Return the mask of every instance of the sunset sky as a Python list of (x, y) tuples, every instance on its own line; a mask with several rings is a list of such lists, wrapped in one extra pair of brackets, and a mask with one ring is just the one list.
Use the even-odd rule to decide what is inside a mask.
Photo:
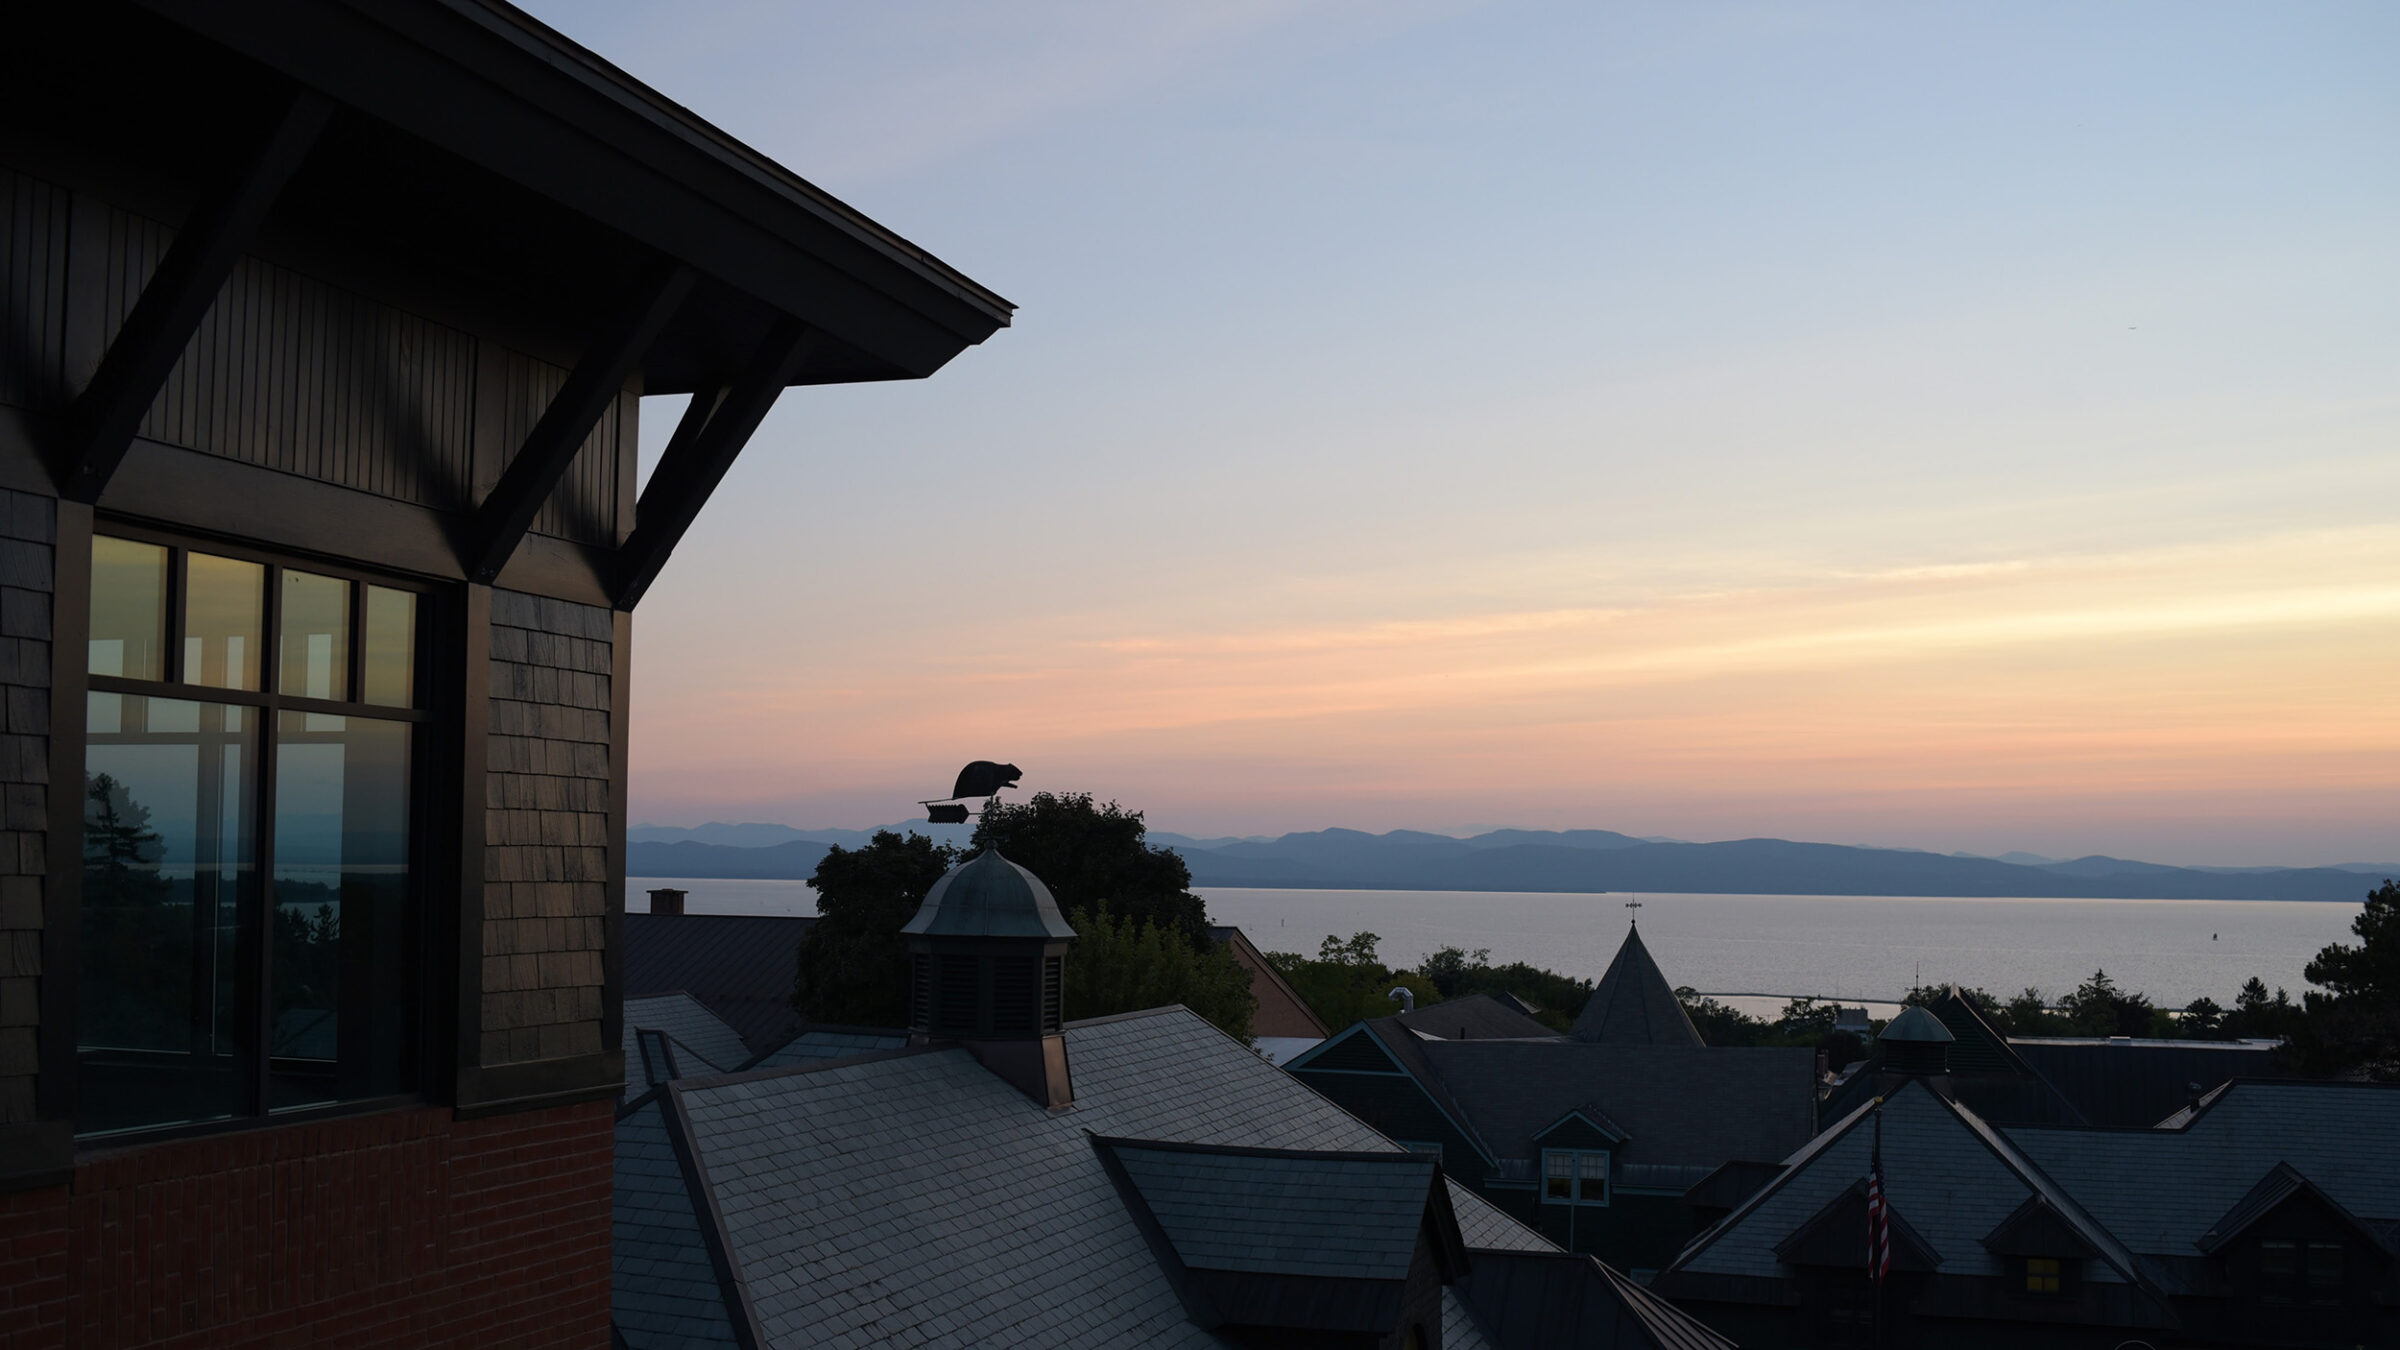
[[(2400, 858), (2400, 6), (2350, 5), (1475, 4), (1414, 0), (818, 4), (540, 1), (539, 16), (1018, 303), (1017, 323), (927, 382), (791, 392), (636, 614), (633, 819), (859, 826), (904, 819), (971, 757), (1017, 761), (1029, 787), (1099, 792), (1187, 834), (1516, 825), (2243, 864)], [(643, 410), (653, 449), (678, 409), (659, 398)]]

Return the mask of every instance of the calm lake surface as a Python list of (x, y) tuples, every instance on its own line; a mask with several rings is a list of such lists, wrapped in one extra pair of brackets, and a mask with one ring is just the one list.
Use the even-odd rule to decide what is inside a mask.
[[(2172, 1007), (2204, 995), (2226, 1005), (2251, 974), (2300, 995), (2305, 963), (2327, 943), (2348, 941), (2359, 903), (2028, 898), (1848, 897), (1675, 894), (1639, 896), (1643, 939), (1670, 980), (1713, 994), (1764, 996), (1741, 1004), (1755, 1013), (1798, 993), (1886, 1003), (1917, 982), (1955, 981), (2006, 996), (2031, 984), (2055, 999), (2101, 967), (2119, 984)], [(1522, 962), (1596, 979), (1622, 942), (1630, 895), (1208, 888), (1201, 892), (1215, 921), (1241, 926), (1261, 949), (1313, 953), (1327, 935), (1374, 931), (1387, 964), (1406, 965), (1443, 946), (1490, 949), (1495, 962)], [(686, 889), (692, 912), (813, 914), (814, 896), (805, 882), (633, 878), (628, 908), (646, 910), (646, 888), (668, 885)]]

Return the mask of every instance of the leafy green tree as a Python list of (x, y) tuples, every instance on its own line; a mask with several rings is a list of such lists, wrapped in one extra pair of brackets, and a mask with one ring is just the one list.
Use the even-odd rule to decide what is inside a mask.
[(1173, 850), (1147, 844), (1144, 816), (1111, 802), (1099, 806), (1089, 793), (1057, 794), (1042, 792), (1021, 803), (993, 802), (984, 810), (970, 844), (970, 852), (996, 846), (1004, 856), (1033, 872), (1049, 886), (1065, 913), (1107, 908), (1114, 914), (1179, 933), (1197, 951), (1213, 946), (1204, 902), (1190, 890), (1190, 869)]
[(2029, 985), (2003, 1005), (2007, 1018), (2008, 1034), (2027, 1036), (2055, 1036), (2067, 1034), (2070, 1029), (2065, 1019), (2051, 1011), (2041, 991)]
[[(1993, 1028), (2005, 1036), (2014, 1032), (2014, 1018), (2009, 1005), (1988, 992), (1976, 987), (1959, 986), (1958, 994), (1979, 1012)], [(1945, 984), (1913, 987), (1905, 993), (1901, 1002), (1905, 1005), (1926, 1006), (1948, 995), (1953, 987)]]
[(856, 849), (832, 847), (813, 875), (820, 917), (800, 945), (794, 1006), (811, 1021), (890, 1027), (907, 1026), (909, 979), (905, 940), (900, 933), (935, 883), (957, 858), (954, 849), (911, 831), (906, 837), (887, 829)]
[(1385, 966), (1378, 955), (1379, 936), (1362, 930), (1346, 940), (1330, 935), (1324, 939), (1315, 959), (1288, 952), (1267, 952), (1266, 957), (1330, 1028), (1340, 1029), (1361, 1020), (1391, 1015), (1402, 1010), (1388, 995), (1394, 987), (1408, 987), (1420, 1008), (1442, 1001), (1443, 994), (1434, 981), (1420, 972), (1396, 971)]
[(1820, 1041), (1834, 1032), (1838, 1013), (1838, 1004), (1820, 1002), (1812, 997), (1803, 997), (1789, 1000), (1779, 1016), (1771, 1025), (1774, 1032), (1782, 1037)]
[(1492, 965), (1488, 948), (1469, 953), (1457, 947), (1444, 947), (1421, 958), (1416, 972), (1432, 983), (1443, 999), (1475, 995), (1511, 995), (1535, 1007), (1534, 1018), (1560, 1033), (1568, 1030), (1592, 992), (1593, 982), (1518, 962)]
[(1679, 986), (1673, 992), (1706, 1043), (1713, 1047), (1770, 1045), (1774, 1038), (1774, 1028), (1764, 1020), (1750, 1016), (1713, 998), (1699, 995), (1691, 986)]
[(2220, 1037), (2224, 1029), (2226, 1014), (2225, 1010), (2213, 1000), (2203, 996), (2193, 1000), (2185, 1006), (2177, 1026), (2177, 1035), (2193, 1039), (2215, 1039)]
[(1068, 919), (1079, 935), (1069, 950), (1066, 971), (1066, 1011), (1069, 1019), (1089, 1018), (1180, 1003), (1244, 1043), (1249, 1043), (1256, 1006), (1248, 972), (1235, 960), (1229, 947), (1213, 944), (1196, 951), (1178, 931), (1113, 913), (1104, 907), (1073, 912)]

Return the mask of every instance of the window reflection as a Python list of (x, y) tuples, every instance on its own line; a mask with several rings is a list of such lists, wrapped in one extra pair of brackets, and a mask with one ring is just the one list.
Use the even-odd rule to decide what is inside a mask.
[(270, 1105), (278, 1110), (399, 1091), (408, 1069), (404, 1014), (408, 999), (404, 904), (407, 892), (409, 723), (286, 711), (279, 715), (276, 763)]
[(370, 585), (365, 588), (362, 702), (384, 706), (407, 707), (413, 704), (415, 664), (416, 594)]
[(349, 697), (348, 668), (350, 582), (287, 569), (283, 573), (280, 625), (282, 631), (279, 693), (316, 699), (345, 700)]
[(127, 695), (93, 694), (87, 713), (78, 1031), (78, 1127), (89, 1133), (220, 1118), (247, 1110), (252, 1072), (241, 976), (248, 940), (255, 732), (237, 708)]
[(243, 690), (258, 690), (266, 569), (263, 565), (193, 552), (186, 559), (182, 680), (188, 684)]
[(93, 542), (88, 669), (90, 674), (156, 680), (165, 678), (164, 663), (168, 550), (162, 546), (95, 535)]

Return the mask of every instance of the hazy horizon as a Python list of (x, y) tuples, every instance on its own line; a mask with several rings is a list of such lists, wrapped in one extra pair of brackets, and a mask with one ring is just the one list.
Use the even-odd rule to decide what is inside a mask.
[[(1887, 849), (2000, 859), (2016, 856), (2036, 856), (2064, 862), (2095, 855), (2125, 860), (2191, 867), (2286, 867), (2299, 868), (2359, 865), (2400, 867), (2400, 860), (2379, 857), (2329, 858), (2300, 860), (2264, 859), (2228, 864), (2195, 862), (2174, 858), (2142, 857), (2104, 850), (2078, 855), (2045, 855), (2028, 849), (2005, 849), (1988, 853), (1971, 850), (1932, 848), (1867, 839), (1810, 838), (1789, 840), (1867, 849)], [(921, 817), (902, 816), (856, 824), (764, 820), (756, 816), (714, 818), (682, 822), (643, 818), (632, 823), (633, 830), (697, 830), (712, 827), (738, 828), (760, 826), (804, 832), (860, 832), (893, 827), (925, 827), (923, 832), (935, 833)], [(1236, 834), (1180, 829), (1145, 817), (1149, 832), (1196, 840), (1251, 839), (1270, 840), (1289, 835), (1349, 830), (1381, 836), (1392, 830), (1363, 830), (1344, 824), (1321, 824)], [(1606, 825), (1531, 827), (1504, 823), (1440, 827), (1391, 827), (1400, 830), (1464, 839), (1498, 831), (1542, 829), (1557, 831), (1590, 830), (1632, 834)], [(1772, 837), (1760, 835), (1693, 836), (1635, 835), (1631, 837), (1682, 843), (1713, 843)], [(947, 830), (973, 829), (972, 823)]]
[[(2400, 10), (2387, 6), (1631, 4), (1242, 0), (1166, 8), (1048, 0), (857, 7), (542, 0), (531, 7), (583, 43), (1022, 306), (1016, 323), (926, 382), (792, 390), (757, 436), (635, 619), (633, 817), (889, 820), (979, 756), (1024, 764), (1027, 787), (1095, 791), (1192, 836), (1274, 834), (1301, 820), (1379, 831), (1485, 821), (1703, 839), (1767, 836), (1977, 853), (2093, 854), (2219, 866), (2374, 861), (2400, 854), (2400, 385), (2400, 179), (2379, 171), (2400, 128)], [(644, 404), (649, 454), (673, 425), (674, 399)]]

